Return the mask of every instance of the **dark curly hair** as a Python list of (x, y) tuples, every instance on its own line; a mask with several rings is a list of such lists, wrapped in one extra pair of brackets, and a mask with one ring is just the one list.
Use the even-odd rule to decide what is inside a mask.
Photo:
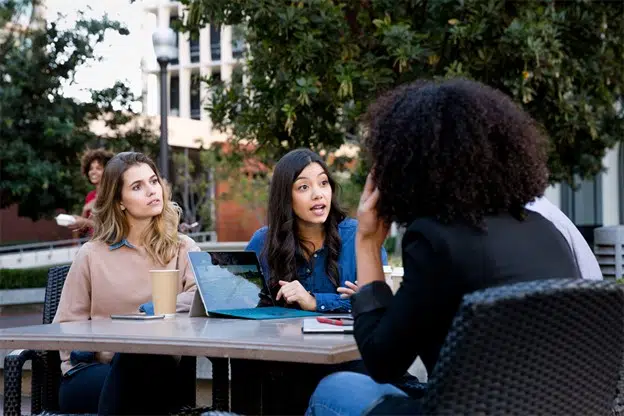
[(94, 161), (98, 161), (104, 168), (108, 162), (115, 154), (102, 148), (97, 149), (89, 149), (84, 152), (81, 158), (81, 171), (84, 176), (88, 178), (88, 173), (91, 165)]
[(370, 106), (365, 117), (368, 129), (363, 143), (373, 164), (373, 178), (380, 191), (378, 210), (380, 217), (386, 220), (407, 224), (419, 217), (432, 217), (444, 223), (459, 222), (482, 227), (484, 216), (507, 212), (519, 219), (524, 218), (524, 205), (544, 193), (548, 183), (547, 158), (547, 140), (532, 118), (501, 92), (480, 83), (463, 79), (455, 79), (439, 83), (422, 81), (398, 87), (383, 96)]
[(341, 249), (341, 240), (338, 231), (338, 224), (346, 218), (346, 214), (340, 207), (337, 201), (337, 185), (332, 177), (326, 164), (319, 155), (308, 149), (297, 149), (288, 153), (279, 160), (275, 167), (271, 181), (268, 208), (268, 232), (262, 256), (266, 255), (270, 273), (270, 283), (272, 295), (279, 289), (279, 280), (291, 281), (298, 280), (297, 267), (303, 260), (302, 252), (312, 255), (309, 244), (299, 239), (298, 232), (297, 218), (294, 212), (292, 202), (292, 188), (293, 184), (302, 171), (310, 164), (316, 163), (321, 166), (327, 175), (332, 192), (332, 198), (329, 215), (324, 224), (325, 232), (325, 246), (328, 250), (326, 272), (336, 287), (340, 286), (338, 259)]

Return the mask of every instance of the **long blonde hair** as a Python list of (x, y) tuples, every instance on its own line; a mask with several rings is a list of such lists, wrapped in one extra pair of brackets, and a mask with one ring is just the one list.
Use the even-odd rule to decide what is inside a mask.
[(124, 173), (131, 167), (141, 164), (146, 164), (154, 171), (163, 190), (163, 210), (160, 214), (152, 218), (150, 225), (141, 237), (142, 244), (152, 260), (164, 266), (176, 256), (181, 242), (177, 231), (182, 210), (171, 199), (171, 193), (168, 186), (164, 183), (154, 162), (146, 155), (136, 152), (123, 152), (114, 156), (106, 165), (93, 211), (94, 230), (93, 241), (101, 241), (109, 245), (120, 242), (128, 235), (130, 228), (126, 215), (120, 207)]

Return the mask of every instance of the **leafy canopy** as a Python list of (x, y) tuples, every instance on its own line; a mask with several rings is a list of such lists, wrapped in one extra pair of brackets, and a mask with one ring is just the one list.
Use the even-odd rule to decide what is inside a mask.
[(621, 107), (616, 105), (624, 91), (624, 3), (607, 0), (525, 1), (484, 0), (316, 0), (294, 1), (270, 0), (181, 0), (186, 7), (188, 20), (184, 30), (195, 30), (210, 23), (243, 25), (248, 46), (244, 71), (245, 84), (213, 85), (215, 95), (207, 107), (217, 128), (231, 131), (235, 140), (255, 140), (270, 161), (299, 146), (330, 150), (359, 135), (359, 119), (369, 103), (382, 91), (419, 78), (465, 77), (481, 81), (508, 93), (543, 125), (551, 140), (550, 167), (553, 181), (570, 180), (577, 174), (589, 177), (602, 169), (601, 161), (606, 150), (624, 137), (624, 119)]
[[(96, 45), (103, 41), (107, 32), (129, 33), (124, 26), (107, 18), (97, 20), (80, 18), (71, 29), (63, 30), (54, 22), (49, 23), (27, 18), (32, 9), (32, 0), (5, 0), (0, 7), (0, 208), (19, 203), (19, 214), (34, 219), (53, 214), (56, 209), (61, 208), (69, 210), (83, 201), (87, 188), (87, 182), (80, 172), (80, 154), (86, 147), (104, 146), (112, 150), (141, 150), (154, 155), (157, 143), (148, 125), (131, 126), (136, 115), (131, 108), (136, 99), (127, 86), (119, 82), (105, 90), (91, 92), (91, 101), (84, 103), (63, 95), (62, 86), (72, 81), (77, 69), (82, 65), (99, 59), (94, 52)], [(89, 125), (93, 120), (103, 120), (108, 132), (99, 137), (90, 130)]]

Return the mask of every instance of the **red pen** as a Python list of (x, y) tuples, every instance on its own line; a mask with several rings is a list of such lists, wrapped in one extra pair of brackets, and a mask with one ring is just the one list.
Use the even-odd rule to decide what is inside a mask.
[[(317, 317), (317, 321), (320, 323), (324, 323), (339, 326), (345, 326), (345, 322), (341, 319), (334, 319), (322, 317)], [(352, 322), (351, 322), (346, 325), (352, 325)]]

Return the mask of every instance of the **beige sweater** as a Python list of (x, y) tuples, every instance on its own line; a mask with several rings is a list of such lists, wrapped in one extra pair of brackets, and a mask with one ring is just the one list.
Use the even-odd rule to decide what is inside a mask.
[[(149, 269), (176, 269), (180, 269), (179, 278), (177, 308), (178, 313), (188, 311), (196, 289), (196, 284), (188, 259), (187, 252), (200, 250), (196, 243), (189, 237), (181, 235), (181, 245), (177, 256), (171, 260), (166, 267), (153, 263), (142, 248), (131, 248), (126, 245), (113, 249), (103, 242), (87, 242), (79, 250), (71, 266), (64, 285), (58, 309), (54, 319), (54, 323), (103, 319), (110, 319), (111, 314), (137, 313), (141, 304), (151, 301), (151, 285)], [(62, 374), (72, 368), (69, 359), (71, 351), (60, 351)], [(97, 352), (97, 360), (104, 363), (110, 362), (114, 354), (107, 352)]]

